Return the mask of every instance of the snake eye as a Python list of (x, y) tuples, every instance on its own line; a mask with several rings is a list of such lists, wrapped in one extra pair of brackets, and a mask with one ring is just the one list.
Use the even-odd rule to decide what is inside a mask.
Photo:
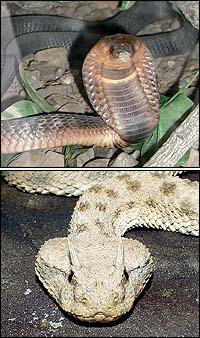
[(68, 280), (70, 284), (75, 285), (76, 284), (76, 280), (74, 274), (74, 273), (72, 270), (68, 277)]
[(124, 269), (123, 276), (123, 280), (124, 284), (128, 282), (129, 278), (129, 276), (126, 270), (127, 269)]

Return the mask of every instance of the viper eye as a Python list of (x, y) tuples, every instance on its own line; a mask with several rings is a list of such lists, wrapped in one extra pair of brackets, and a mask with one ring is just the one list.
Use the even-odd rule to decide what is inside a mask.
[(127, 269), (124, 269), (123, 276), (123, 278), (125, 283), (128, 282), (129, 278), (129, 276), (126, 270)]
[(75, 280), (74, 273), (72, 270), (68, 277), (68, 280), (70, 284), (75, 284)]

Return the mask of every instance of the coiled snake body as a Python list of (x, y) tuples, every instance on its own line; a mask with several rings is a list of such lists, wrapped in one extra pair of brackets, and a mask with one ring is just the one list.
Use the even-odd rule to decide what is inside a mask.
[[(193, 48), (197, 39), (197, 32), (189, 23), (180, 19), (167, 2), (149, 1), (144, 4), (138, 1), (129, 11), (120, 13), (114, 17), (99, 23), (90, 23), (79, 20), (50, 16), (21, 16), (12, 18), (13, 32), (9, 25), (7, 19), (2, 19), (2, 64), (3, 68), (2, 81), (3, 92), (8, 88), (15, 74), (15, 62), (23, 56), (41, 49), (62, 46), (72, 51), (76, 50), (78, 55), (83, 59), (90, 50), (84, 62), (83, 69), (83, 81), (91, 103), (93, 107), (100, 116), (82, 116), (66, 113), (51, 114), (26, 118), (2, 121), (2, 153), (12, 153), (41, 148), (49, 148), (75, 144), (88, 146), (93, 145), (104, 147), (124, 147), (128, 144), (137, 143), (152, 133), (159, 120), (159, 98), (153, 57), (186, 53)], [(148, 24), (165, 17), (174, 15), (178, 17), (181, 24), (180, 28), (175, 31), (141, 37), (141, 39), (133, 36)], [(96, 46), (91, 48), (97, 42)]]
[(144, 288), (152, 273), (153, 267), (153, 259), (148, 249), (141, 243), (136, 240), (121, 237), (130, 229), (137, 227), (144, 227), (182, 233), (188, 235), (199, 236), (199, 198), (198, 183), (170, 176), (165, 172), (161, 173), (129, 171), (124, 172), (116, 171), (33, 171), (6, 171), (2, 174), (9, 183), (29, 192), (52, 193), (59, 195), (76, 196), (82, 195), (76, 205), (70, 224), (69, 237), (51, 239), (45, 242), (38, 253), (35, 266), (36, 274), (50, 293), (64, 310), (81, 320), (91, 322), (109, 322), (117, 319), (131, 309), (135, 300)]

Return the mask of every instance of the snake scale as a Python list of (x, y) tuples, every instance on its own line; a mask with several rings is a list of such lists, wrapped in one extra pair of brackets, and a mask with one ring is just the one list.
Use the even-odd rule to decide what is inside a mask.
[[(163, 56), (183, 54), (192, 50), (198, 38), (198, 32), (175, 12), (166, 1), (137, 1), (133, 7), (125, 12), (121, 12), (112, 18), (96, 23), (61, 17), (41, 15), (11, 17), (12, 27), (8, 18), (2, 18), (2, 87), (3, 93), (9, 87), (15, 75), (15, 66), (23, 56), (45, 48), (60, 47), (65, 47), (72, 56), (84, 60), (83, 69), (83, 81), (91, 104), (100, 116), (82, 116), (78, 114), (62, 113), (45, 114), (31, 117), (2, 121), (2, 153), (12, 153), (26, 151), (32, 149), (42, 149), (77, 144), (87, 146), (94, 145), (102, 147), (123, 147), (140, 141), (150, 135), (155, 128), (159, 120), (159, 98), (155, 71), (154, 58)], [(176, 17), (179, 21), (181, 27), (174, 31), (145, 36), (135, 37), (146, 25), (166, 17)]]
[(135, 300), (144, 288), (150, 277), (154, 268), (153, 259), (148, 249), (139, 241), (122, 237), (129, 229), (140, 227), (144, 227), (182, 233), (188, 235), (199, 236), (199, 183), (193, 182), (169, 175), (169, 172), (121, 171), (6, 171), (2, 174), (8, 183), (31, 193), (37, 192), (44, 194), (50, 193), (69, 196), (81, 196), (76, 205), (69, 226), (68, 236), (64, 238), (57, 238), (46, 241), (37, 254), (35, 266), (36, 274), (52, 296), (65, 311), (82, 321), (107, 323), (116, 320), (131, 309)]

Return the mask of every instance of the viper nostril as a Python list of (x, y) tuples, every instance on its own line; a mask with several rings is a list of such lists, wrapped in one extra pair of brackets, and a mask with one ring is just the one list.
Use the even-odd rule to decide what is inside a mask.
[(105, 319), (105, 315), (101, 313), (97, 313), (94, 317), (95, 320), (100, 322), (104, 320)]

